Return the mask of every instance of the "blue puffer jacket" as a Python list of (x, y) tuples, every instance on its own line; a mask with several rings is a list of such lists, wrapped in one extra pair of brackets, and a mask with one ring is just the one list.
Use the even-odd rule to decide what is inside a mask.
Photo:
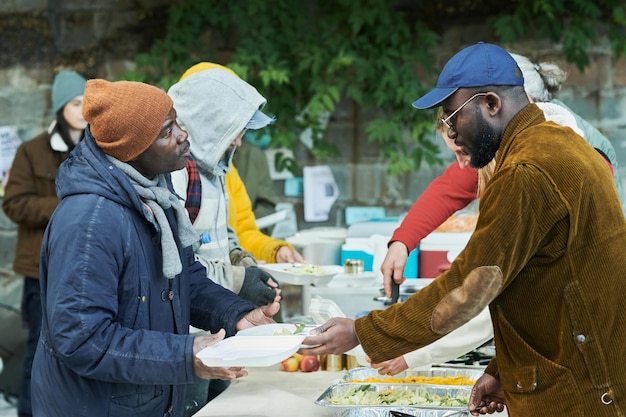
[[(189, 324), (214, 332), (224, 327), (229, 335), (234, 334), (237, 320), (256, 307), (208, 279), (204, 267), (194, 260), (191, 247), (179, 249), (183, 272), (170, 281), (163, 277), (160, 238), (139, 197), (125, 175), (108, 161), (87, 130), (86, 135), (57, 173), (57, 192), (61, 201), (50, 222), (43, 241), (40, 273), (43, 312), (42, 333), (32, 369), (32, 394), (34, 415), (50, 417), (83, 416), (87, 417), (114, 416), (183, 416), (185, 385), (193, 381), (193, 337), (188, 334)], [(166, 213), (176, 237), (177, 233), (173, 213)]]

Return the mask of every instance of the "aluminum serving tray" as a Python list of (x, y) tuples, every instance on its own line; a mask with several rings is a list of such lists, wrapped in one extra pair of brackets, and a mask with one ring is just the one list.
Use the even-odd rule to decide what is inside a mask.
[[(443, 410), (421, 409), (401, 407), (394, 407), (392, 411), (398, 411), (409, 416), (422, 417), (472, 417), (467, 410), (461, 412), (457, 411)], [(340, 415), (340, 417), (394, 417), (391, 409), (375, 408), (363, 408), (359, 409), (353, 409), (347, 410)]]
[(411, 405), (393, 404), (361, 404), (357, 405), (347, 404), (337, 404), (332, 401), (333, 398), (341, 398), (346, 396), (362, 387), (367, 386), (367, 391), (381, 392), (388, 390), (422, 390), (429, 395), (433, 395), (469, 398), (471, 387), (435, 385), (409, 384), (366, 384), (344, 383), (340, 382), (331, 386), (316, 400), (315, 404), (324, 407), (328, 416), (339, 417), (391, 417), (390, 410), (402, 411), (413, 416), (424, 417), (443, 417), (449, 415), (457, 415), (467, 410), (467, 406)]
[[(369, 378), (375, 378), (383, 380), (379, 383), (385, 383), (383, 379), (390, 378), (405, 378), (414, 376), (433, 377), (453, 377), (462, 376), (473, 380), (477, 380), (483, 374), (483, 370), (478, 368), (458, 368), (432, 367), (427, 370), (412, 370), (405, 371), (390, 377), (387, 377), (379, 374), (377, 370), (369, 367), (361, 367), (348, 370), (340, 382), (347, 383), (353, 380), (363, 380)], [(393, 384), (398, 384), (397, 382), (393, 382)]]

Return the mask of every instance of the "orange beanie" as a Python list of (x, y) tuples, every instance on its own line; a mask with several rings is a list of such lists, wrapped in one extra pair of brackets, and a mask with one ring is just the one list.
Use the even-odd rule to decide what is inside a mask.
[(97, 145), (106, 153), (123, 162), (128, 162), (141, 154), (156, 140), (166, 118), (173, 106), (173, 102), (165, 91), (145, 83), (126, 81), (111, 82), (101, 79), (87, 80), (84, 94), (83, 105), (83, 117), (89, 123), (89, 127)]

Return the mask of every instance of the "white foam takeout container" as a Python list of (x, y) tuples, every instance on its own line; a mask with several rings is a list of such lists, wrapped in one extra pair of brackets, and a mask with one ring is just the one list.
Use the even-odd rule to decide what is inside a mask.
[(304, 285), (327, 286), (336, 274), (343, 272), (343, 267), (338, 265), (318, 265), (323, 271), (323, 273), (310, 273), (302, 272), (293, 268), (302, 266), (304, 264), (280, 263), (274, 264), (262, 264), (258, 266), (274, 277), (281, 283), (296, 285)]
[(246, 367), (264, 367), (274, 365), (289, 357), (301, 347), (308, 347), (301, 344), (309, 332), (317, 326), (311, 325), (306, 326), (301, 333), (293, 334), (297, 328), (297, 324), (283, 323), (272, 323), (252, 327), (239, 331), (235, 336), (225, 339), (200, 351), (197, 356), (206, 366), (225, 367), (241, 366)]

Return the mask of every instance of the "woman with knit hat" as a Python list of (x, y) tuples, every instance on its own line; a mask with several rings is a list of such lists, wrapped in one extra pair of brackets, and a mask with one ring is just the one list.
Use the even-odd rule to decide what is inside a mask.
[(41, 327), (41, 315), (39, 277), (39, 259), (42, 237), (47, 224), (59, 201), (55, 192), (55, 178), (59, 166), (82, 137), (87, 124), (82, 115), (83, 96), (85, 87), (85, 79), (75, 71), (64, 70), (57, 73), (52, 84), (52, 103), (51, 112), (55, 117), (47, 131), (20, 145), (16, 153), (5, 190), (3, 208), (7, 216), (18, 225), (18, 230), (16, 250), (13, 268), (15, 272), (24, 276), (24, 281), (21, 310), (24, 322), (28, 327), (29, 334), (18, 398), (18, 415), (22, 417), (31, 416), (31, 398), (30, 393), (31, 367)]
[[(182, 206), (167, 186), (169, 172), (185, 167), (189, 153), (187, 134), (177, 123), (171, 100), (164, 91), (143, 83), (122, 81), (88, 80), (85, 91), (83, 113), (88, 125), (84, 137), (57, 172), (57, 191), (60, 202), (51, 219), (43, 239), (41, 257), (41, 298), (43, 315), (41, 336), (33, 364), (32, 394), (34, 415), (64, 417), (68, 414), (93, 417), (118, 416), (183, 416), (185, 390), (195, 377), (232, 379), (248, 375), (244, 368), (208, 368), (195, 356), (200, 350), (248, 327), (271, 322), (279, 307), (278, 301), (260, 308), (207, 279), (205, 268), (194, 259), (192, 245), (198, 238)], [(211, 335), (188, 335), (190, 325), (210, 331)]]

